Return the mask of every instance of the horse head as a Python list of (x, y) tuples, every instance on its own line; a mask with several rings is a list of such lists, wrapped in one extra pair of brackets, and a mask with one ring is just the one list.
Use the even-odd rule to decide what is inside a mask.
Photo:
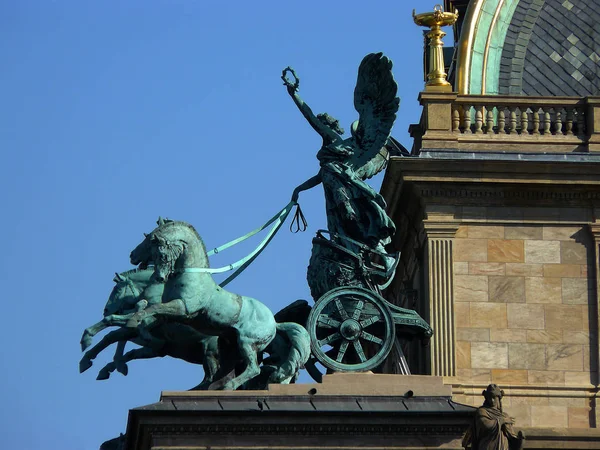
[(117, 273), (113, 281), (116, 283), (109, 297), (104, 309), (104, 316), (116, 314), (122, 314), (134, 308), (141, 294), (140, 290), (129, 276), (135, 271), (127, 271), (129, 272)]
[(200, 237), (194, 228), (189, 223), (159, 218), (157, 227), (149, 234), (144, 234), (144, 240), (130, 253), (130, 260), (132, 264), (137, 265), (141, 268), (145, 268), (150, 264), (154, 264), (154, 280), (160, 282), (166, 282), (172, 274), (185, 267), (195, 267), (199, 268), (208, 267), (208, 259), (205, 247)]

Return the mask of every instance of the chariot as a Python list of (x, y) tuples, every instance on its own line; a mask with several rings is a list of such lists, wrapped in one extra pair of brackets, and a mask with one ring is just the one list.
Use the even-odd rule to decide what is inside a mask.
[(402, 372), (410, 373), (400, 347), (399, 337), (429, 339), (432, 335), (432, 328), (415, 311), (397, 306), (387, 301), (381, 295), (381, 290), (390, 283), (399, 255), (395, 255), (396, 264), (389, 271), (377, 261), (393, 255), (383, 254), (361, 243), (325, 230), (319, 230), (313, 241), (313, 248), (308, 270), (308, 280), (315, 303), (309, 314), (306, 326), (310, 336), (312, 356), (306, 367), (311, 376), (318, 381), (321, 375), (314, 363), (319, 362), (329, 371), (340, 372), (367, 371), (381, 366), (394, 347), (398, 353)]

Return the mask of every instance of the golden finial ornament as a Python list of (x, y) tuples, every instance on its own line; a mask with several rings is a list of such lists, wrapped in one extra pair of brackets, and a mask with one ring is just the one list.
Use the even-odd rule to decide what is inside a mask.
[(429, 27), (430, 30), (427, 34), (430, 43), (429, 58), (429, 72), (427, 75), (427, 81), (426, 86), (450, 86), (450, 84), (446, 79), (447, 75), (445, 69), (443, 54), (443, 45), (442, 38), (446, 35), (440, 27), (452, 25), (458, 20), (458, 9), (453, 13), (444, 11), (442, 5), (436, 5), (433, 12), (418, 14), (413, 9), (413, 18), (416, 25)]

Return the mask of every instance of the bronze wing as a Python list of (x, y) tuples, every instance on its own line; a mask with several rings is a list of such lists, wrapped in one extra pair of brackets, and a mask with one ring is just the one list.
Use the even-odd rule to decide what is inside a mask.
[(399, 106), (399, 99), (397, 95), (397, 86), (392, 73), (392, 62), (381, 53), (373, 53), (365, 56), (359, 67), (357, 83), (354, 94), (354, 105), (359, 114), (359, 121), (353, 136), (355, 151), (351, 163), (355, 171), (364, 179), (372, 176), (384, 168), (388, 157), (387, 151), (384, 147), (387, 141), (394, 123)]
[(375, 156), (356, 171), (356, 175), (363, 180), (371, 178), (386, 168), (390, 157), (395, 156), (410, 156), (411, 154), (403, 145), (392, 136), (390, 136), (385, 144)]

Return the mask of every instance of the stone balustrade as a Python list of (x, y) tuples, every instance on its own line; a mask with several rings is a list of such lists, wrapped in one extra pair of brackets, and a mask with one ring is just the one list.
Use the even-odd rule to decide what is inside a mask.
[(555, 153), (576, 152), (600, 152), (600, 97), (542, 97), (520, 96), (466, 95), (447, 92), (427, 92), (420, 93), (419, 100), (424, 108), (420, 124), (411, 126), (410, 130), (415, 142), (414, 152), (418, 154), (421, 150), (438, 149), (449, 149), (490, 152), (518, 152), (522, 153), (541, 152)]
[(514, 98), (495, 98), (487, 96), (483, 98), (474, 98), (474, 96), (460, 96), (452, 105), (452, 131), (467, 134), (487, 134), (489, 138), (494, 135), (509, 134), (517, 134), (523, 136), (586, 136), (585, 112), (587, 108), (579, 98), (543, 99), (535, 99), (527, 98), (523, 104), (517, 104)]

